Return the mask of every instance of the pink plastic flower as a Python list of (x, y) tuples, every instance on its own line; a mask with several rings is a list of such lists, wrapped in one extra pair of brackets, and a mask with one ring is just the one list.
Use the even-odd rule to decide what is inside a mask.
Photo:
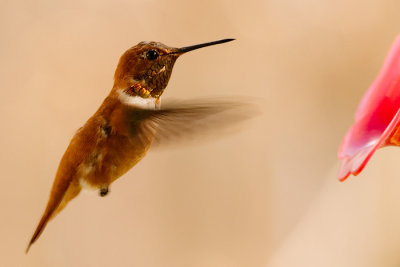
[(377, 77), (364, 96), (357, 110), (354, 123), (347, 133), (339, 150), (338, 157), (343, 161), (339, 172), (339, 180), (344, 181), (350, 174), (357, 175), (361, 172), (375, 151), (379, 148), (389, 145), (400, 146), (400, 133), (399, 129), (400, 121), (400, 34), (394, 42), (385, 60), (381, 70)]

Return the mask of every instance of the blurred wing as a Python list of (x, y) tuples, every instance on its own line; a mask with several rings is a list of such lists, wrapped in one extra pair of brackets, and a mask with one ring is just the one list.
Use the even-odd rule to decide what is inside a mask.
[(204, 137), (214, 137), (221, 133), (226, 134), (232, 132), (233, 128), (232, 126), (255, 115), (255, 107), (249, 103), (233, 101), (202, 100), (204, 101), (176, 101), (163, 104), (161, 109), (157, 110), (149, 109), (128, 108), (127, 115), (130, 132), (133, 136), (138, 137), (146, 144), (151, 142), (155, 145), (163, 145), (172, 142), (176, 143), (191, 140), (197, 140)]

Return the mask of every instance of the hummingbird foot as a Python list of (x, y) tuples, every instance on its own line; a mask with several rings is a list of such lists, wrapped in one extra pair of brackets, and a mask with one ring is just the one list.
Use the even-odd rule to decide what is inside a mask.
[(108, 187), (104, 188), (101, 188), (99, 192), (99, 194), (102, 198), (103, 197), (107, 195), (109, 191)]

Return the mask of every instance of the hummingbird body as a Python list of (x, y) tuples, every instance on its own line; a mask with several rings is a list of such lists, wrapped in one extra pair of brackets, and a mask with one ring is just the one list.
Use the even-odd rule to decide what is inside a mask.
[(74, 135), (60, 162), (51, 191), (47, 206), (26, 251), (39, 237), (49, 220), (54, 217), (65, 207), (67, 203), (78, 195), (82, 189), (92, 189), (99, 190), (100, 197), (108, 194), (110, 184), (129, 170), (142, 159), (153, 142), (159, 143), (171, 137), (177, 137), (192, 130), (196, 131), (204, 125), (198, 123), (209, 117), (230, 108), (235, 107), (230, 103), (181, 103), (161, 108), (161, 96), (168, 83), (175, 61), (183, 53), (202, 47), (227, 42), (234, 39), (225, 39), (219, 41), (181, 48), (172, 48), (156, 42), (142, 42), (126, 51), (121, 57), (114, 76), (114, 86), (97, 111)]

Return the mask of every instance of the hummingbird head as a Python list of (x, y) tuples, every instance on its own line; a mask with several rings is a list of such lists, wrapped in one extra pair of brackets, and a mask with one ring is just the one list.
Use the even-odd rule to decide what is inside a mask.
[(227, 42), (234, 40), (235, 39), (224, 39), (222, 40), (185, 47), (179, 48), (170, 47), (158, 42), (141, 42), (135, 46), (130, 48), (121, 56), (114, 77), (114, 88), (121, 89), (126, 93), (133, 96), (139, 96), (144, 98), (151, 97), (157, 98), (160, 97), (167, 85), (170, 78), (175, 61), (181, 55), (185, 53), (199, 48)]

